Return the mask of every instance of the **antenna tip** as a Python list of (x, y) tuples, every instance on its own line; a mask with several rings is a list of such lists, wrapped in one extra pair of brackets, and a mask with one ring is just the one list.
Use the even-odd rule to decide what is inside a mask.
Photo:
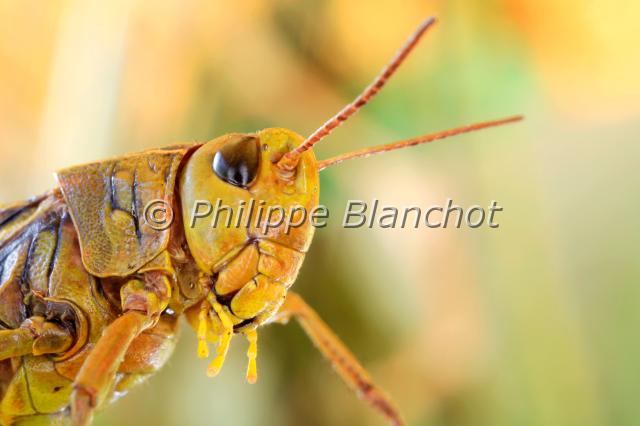
[(525, 116), (524, 115), (515, 115), (504, 120), (508, 123), (513, 122), (523, 121), (525, 118)]
[(427, 18), (420, 24), (419, 28), (424, 31), (425, 30), (438, 22), (438, 18), (434, 16), (431, 16)]

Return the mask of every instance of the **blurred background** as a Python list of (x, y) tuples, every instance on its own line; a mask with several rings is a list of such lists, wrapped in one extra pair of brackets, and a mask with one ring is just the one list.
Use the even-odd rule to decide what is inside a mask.
[[(424, 17), (437, 14), (441, 21), (375, 102), (317, 147), (318, 158), (476, 121), (520, 113), (528, 117), (524, 123), (373, 158), (349, 162), (323, 172), (321, 201), (336, 213), (328, 228), (319, 231), (295, 287), (340, 335), (394, 399), (410, 425), (634, 425), (640, 417), (640, 342), (639, 184), (640, 134), (640, 34), (637, 27), (640, 3), (622, 0), (431, 0), (247, 0), (231, 2), (216, 0), (48, 0), (0, 0), (0, 201), (22, 199), (56, 185), (51, 172), (65, 166), (182, 141), (205, 141), (230, 131), (249, 132), (266, 127), (288, 127), (306, 136), (356, 95), (365, 86)], [(195, 337), (186, 326), (173, 359), (158, 375), (98, 416), (96, 424), (214, 425), (384, 425), (384, 421), (347, 390), (295, 324), (265, 328), (260, 335), (259, 384), (244, 383), (246, 343), (237, 338), (221, 375), (212, 381), (205, 376), (206, 361), (197, 360)], [(500, 202), (499, 229), (352, 230), (339, 227), (346, 200), (375, 198), (401, 206), (443, 204), (448, 197), (465, 206)]]

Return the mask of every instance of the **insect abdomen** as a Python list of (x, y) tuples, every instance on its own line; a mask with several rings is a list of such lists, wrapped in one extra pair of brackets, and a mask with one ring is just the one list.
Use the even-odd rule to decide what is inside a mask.
[[(69, 400), (73, 381), (87, 355), (106, 327), (119, 313), (119, 308), (105, 298), (102, 280), (89, 274), (83, 266), (77, 233), (64, 200), (58, 190), (47, 195), (0, 210), (0, 329), (17, 329), (28, 317), (39, 316), (61, 323), (73, 330), (74, 344), (61, 356), (26, 356), (0, 361), (0, 424), (9, 424), (18, 420), (28, 423), (62, 421), (68, 414)], [(138, 337), (132, 346), (133, 356), (126, 358), (118, 375), (114, 396), (119, 395), (158, 369), (173, 350), (176, 318), (163, 315), (157, 326)]]
[(52, 320), (72, 329), (75, 336), (75, 342), (65, 354), (64, 359), (45, 356), (25, 356), (21, 358), (3, 361), (3, 391), (0, 412), (4, 416), (21, 416), (56, 412), (68, 405), (70, 385), (75, 373), (75, 368), (70, 368), (72, 356), (80, 356), (91, 337), (97, 337), (102, 328), (114, 315), (107, 302), (98, 290), (98, 281), (88, 274), (82, 265), (75, 229), (59, 191), (52, 191), (44, 196), (12, 206), (0, 212), (4, 220), (0, 226), (0, 268), (2, 272), (0, 283), (0, 326), (4, 329), (16, 329), (28, 318), (36, 316)]

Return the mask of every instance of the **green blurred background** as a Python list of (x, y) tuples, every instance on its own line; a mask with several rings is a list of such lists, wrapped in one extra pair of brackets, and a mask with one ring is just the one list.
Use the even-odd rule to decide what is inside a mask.
[[(320, 157), (481, 120), (524, 112), (525, 123), (364, 160), (356, 160), (323, 172), (321, 201), (337, 214), (329, 228), (319, 231), (295, 286), (358, 355), (377, 380), (393, 396), (410, 425), (635, 425), (640, 420), (640, 281), (638, 208), (640, 151), (640, 35), (637, 22), (640, 3), (631, 1), (547, 0), (340, 0), (186, 0), (0, 0), (0, 200), (7, 202), (41, 192), (55, 184), (51, 172), (63, 166), (187, 140), (207, 140), (230, 131), (245, 132), (278, 125), (306, 135), (356, 95), (425, 16), (437, 15), (441, 21), (377, 100), (316, 148)], [(246, 343), (236, 340), (221, 376), (212, 381), (205, 376), (206, 361), (197, 360), (194, 334), (186, 327), (172, 361), (158, 375), (98, 416), (96, 424), (223, 425), (381, 425), (385, 423), (350, 393), (317, 353), (296, 324), (264, 328), (260, 335), (259, 382), (254, 386), (244, 383)], [(501, 203), (500, 229), (348, 230), (338, 226), (346, 200), (375, 198), (387, 203), (428, 206), (452, 198), (461, 205)]]

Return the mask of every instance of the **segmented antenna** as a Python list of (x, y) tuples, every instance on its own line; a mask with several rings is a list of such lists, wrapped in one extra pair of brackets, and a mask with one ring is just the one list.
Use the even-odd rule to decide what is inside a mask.
[(318, 162), (318, 169), (322, 170), (330, 166), (338, 164), (349, 159), (367, 157), (372, 155), (431, 142), (474, 131), (521, 121), (525, 117), (521, 116), (514, 116), (512, 117), (473, 124), (431, 134), (408, 139), (374, 147), (370, 147), (355, 151), (345, 153)]
[(297, 164), (300, 154), (309, 149), (329, 134), (371, 100), (382, 88), (403, 62), (430, 27), (431, 28), (436, 22), (436, 17), (430, 17), (421, 23), (417, 29), (398, 52), (389, 64), (385, 66), (380, 74), (376, 78), (358, 97), (325, 123), (312, 134), (300, 145), (283, 156), (278, 163), (278, 166), (286, 170), (293, 170)]

